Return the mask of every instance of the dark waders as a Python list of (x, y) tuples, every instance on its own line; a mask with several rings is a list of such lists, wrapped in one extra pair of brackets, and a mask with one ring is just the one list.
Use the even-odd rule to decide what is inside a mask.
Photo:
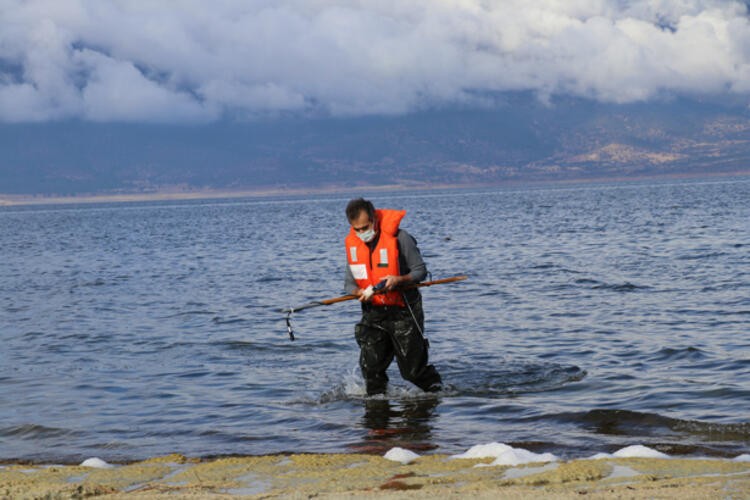
[(368, 395), (380, 394), (386, 391), (388, 380), (386, 372), (395, 355), (402, 377), (428, 392), (433, 392), (441, 389), (441, 377), (434, 367), (428, 364), (428, 341), (422, 336), (424, 319), (421, 296), (418, 294), (409, 301), (411, 310), (407, 307), (385, 306), (378, 307), (363, 303), (362, 319), (355, 327), (355, 336), (360, 349), (360, 367), (365, 380)]

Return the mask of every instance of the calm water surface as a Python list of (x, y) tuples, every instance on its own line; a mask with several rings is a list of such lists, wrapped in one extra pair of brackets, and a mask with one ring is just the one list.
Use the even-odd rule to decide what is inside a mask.
[(387, 398), (365, 398), (352, 331), (359, 305), (349, 302), (303, 311), (292, 316), (298, 340), (290, 343), (280, 309), (342, 294), (346, 195), (279, 199), (0, 208), (0, 458), (72, 463), (94, 455), (116, 463), (175, 452), (193, 456), (287, 452), (383, 452), (397, 445), (422, 453), (459, 453), (473, 445), (495, 441), (569, 458), (641, 443), (671, 454), (736, 456), (750, 449), (750, 180), (734, 180), (461, 191), (372, 195), (377, 206), (408, 210), (403, 226), (416, 236), (434, 279), (468, 273), (469, 281), (423, 290), (432, 358), (448, 385), (442, 394), (428, 398), (401, 380), (394, 366)]

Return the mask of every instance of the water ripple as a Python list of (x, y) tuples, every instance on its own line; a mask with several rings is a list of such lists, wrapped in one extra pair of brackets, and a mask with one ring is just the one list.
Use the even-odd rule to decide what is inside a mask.
[(309, 309), (293, 315), (297, 340), (290, 343), (280, 308), (342, 294), (344, 262), (342, 239), (348, 228), (342, 214), (345, 196), (38, 207), (0, 207), (0, 311), (4, 312), (0, 356), (0, 458), (47, 458), (59, 461), (98, 456), (111, 462), (177, 452), (197, 456), (225, 453), (376, 450), (395, 443), (416, 449), (458, 452), (478, 443), (499, 440), (575, 457), (630, 444), (650, 444), (673, 453), (727, 453), (747, 448), (750, 407), (750, 260), (745, 236), (750, 207), (750, 181), (679, 182), (395, 193), (377, 192), (376, 204), (407, 209), (404, 227), (417, 238), (434, 278), (468, 273), (467, 282), (423, 289), (431, 360), (443, 375), (445, 390), (429, 396), (402, 380), (394, 363), (389, 372), (391, 383), (385, 397), (367, 398), (357, 367), (359, 352), (352, 332), (360, 311), (356, 301)]

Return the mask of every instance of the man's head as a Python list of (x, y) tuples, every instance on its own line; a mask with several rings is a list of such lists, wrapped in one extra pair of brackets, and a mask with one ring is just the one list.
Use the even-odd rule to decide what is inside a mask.
[(358, 198), (350, 201), (346, 208), (346, 212), (347, 218), (354, 232), (365, 242), (369, 242), (375, 237), (377, 230), (375, 216), (375, 210), (373, 204), (369, 201), (362, 198)]

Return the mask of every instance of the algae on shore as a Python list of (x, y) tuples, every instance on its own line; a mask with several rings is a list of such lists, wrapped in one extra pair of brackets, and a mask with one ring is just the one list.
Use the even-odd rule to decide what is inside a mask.
[(220, 458), (208, 460), (189, 459), (180, 455), (171, 455), (105, 469), (95, 469), (81, 466), (37, 465), (12, 465), (0, 467), (0, 498), (78, 498), (100, 496), (115, 498), (123, 496), (156, 498), (193, 497), (239, 497), (254, 498), (319, 496), (333, 498), (372, 496), (391, 498), (457, 498), (469, 495), (480, 498), (526, 498), (532, 496), (553, 496), (557, 498), (621, 498), (663, 498), (750, 497), (750, 462), (713, 459), (610, 458), (594, 460), (577, 460), (517, 466), (488, 466), (490, 459), (458, 459), (445, 455), (425, 455), (406, 466), (374, 455), (350, 454), (295, 454)]

